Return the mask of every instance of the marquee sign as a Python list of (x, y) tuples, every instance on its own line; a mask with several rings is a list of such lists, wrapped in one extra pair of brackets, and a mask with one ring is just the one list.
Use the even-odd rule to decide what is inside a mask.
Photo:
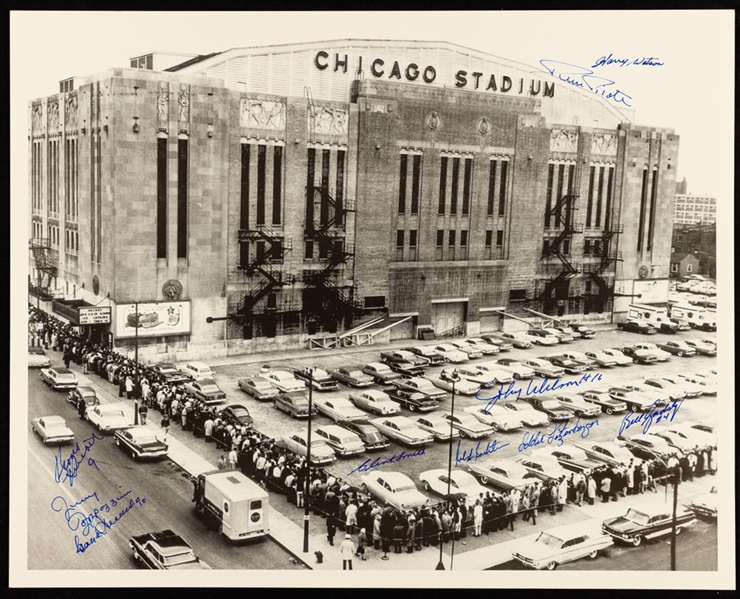
[(104, 306), (98, 307), (94, 306), (92, 307), (78, 307), (78, 317), (79, 325), (108, 324), (111, 322), (111, 306)]

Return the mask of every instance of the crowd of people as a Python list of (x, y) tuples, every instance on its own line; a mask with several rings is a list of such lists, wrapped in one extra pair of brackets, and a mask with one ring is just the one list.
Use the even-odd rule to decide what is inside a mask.
[[(124, 355), (94, 343), (54, 316), (29, 305), (29, 345), (39, 345), (61, 352), (66, 366), (73, 362), (82, 367), (84, 373), (95, 373), (118, 387), (119, 397), (139, 400), (139, 414), (145, 424), (148, 409), (159, 411), (165, 440), (171, 422), (179, 424), (182, 430), (216, 444), (225, 452), (218, 460), (218, 468), (238, 469), (267, 489), (285, 495), (288, 502), (301, 509), (308, 500), (312, 512), (325, 518), (328, 544), (333, 545), (337, 529), (352, 537), (355, 555), (364, 560), (367, 547), (387, 553), (409, 553), (463, 538), (468, 534), (479, 536), (513, 528), (520, 515), (523, 522), (536, 524), (538, 515), (560, 513), (566, 504), (593, 504), (597, 501), (616, 502), (620, 497), (658, 491), (658, 485), (665, 484), (672, 472), (677, 472), (681, 481), (716, 473), (716, 447), (698, 448), (684, 455), (674, 454), (667, 459), (632, 460), (627, 464), (600, 466), (591, 471), (574, 472), (555, 480), (538, 481), (503, 493), (489, 491), (477, 498), (450, 495), (446, 500), (416, 508), (402, 510), (379, 504), (361, 487), (320, 468), (306, 469), (306, 459), (281, 446), (278, 441), (239, 421), (233, 416), (185, 392), (182, 385), (171, 384), (149, 366), (136, 363), (131, 355)], [(342, 543), (342, 556), (346, 561), (347, 544)]]

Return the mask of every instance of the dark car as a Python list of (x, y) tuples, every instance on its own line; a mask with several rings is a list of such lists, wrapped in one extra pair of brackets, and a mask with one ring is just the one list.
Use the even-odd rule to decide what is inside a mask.
[(648, 364), (658, 362), (659, 360), (658, 356), (651, 353), (647, 350), (627, 346), (619, 350), (626, 356), (632, 358), (634, 363), (641, 364)]
[(501, 351), (509, 351), (513, 349), (513, 344), (496, 334), (486, 333), (480, 335), (480, 338), (484, 340), (485, 342), (495, 346)]
[(309, 375), (310, 373), (311, 385), (315, 391), (334, 391), (339, 388), (337, 382), (330, 373), (322, 369), (312, 368), (305, 368), (301, 369), (296, 369), (293, 373), (296, 378), (309, 382)]
[[(278, 409), (288, 414), (294, 418), (306, 418), (309, 416), (308, 403), (308, 399), (304, 391), (295, 391), (291, 392), (281, 392), (273, 399), (273, 406)], [(315, 405), (312, 405), (311, 415), (316, 415), (318, 411)]]
[(226, 394), (216, 383), (213, 379), (204, 379), (197, 381), (192, 381), (184, 386), (186, 392), (190, 393), (208, 405), (222, 402), (226, 400)]
[(238, 404), (232, 404), (227, 406), (221, 410), (221, 419), (227, 418), (231, 421), (237, 421), (240, 425), (250, 427), (253, 425), (253, 419), (250, 414), (248, 409), (244, 405)]
[(575, 324), (577, 325), (572, 325), (572, 329), (576, 332), (579, 333), (582, 338), (588, 338), (586, 339), (594, 338), (596, 334), (594, 330), (585, 325)]
[(572, 445), (567, 444), (563, 444), (563, 446), (551, 449), (550, 454), (557, 459), (561, 466), (567, 470), (575, 472), (592, 471), (596, 468), (603, 465), (603, 463), (589, 458), (585, 451)]
[(397, 361), (393, 362), (386, 362), (390, 369), (397, 374), (404, 376), (423, 376), (425, 373), (425, 369), (410, 362), (402, 361)]
[(371, 386), (374, 382), (372, 377), (363, 373), (361, 369), (357, 367), (350, 367), (348, 368), (343, 367), (336, 369), (327, 371), (334, 379), (347, 385), (353, 387), (366, 387)]
[[(624, 516), (604, 520), (602, 524), (602, 530), (611, 536), (617, 541), (637, 547), (646, 539), (650, 539), (671, 533), (673, 520), (670, 503), (657, 504), (628, 509)], [(676, 534), (680, 534), (681, 530), (695, 522), (695, 515), (681, 506), (676, 513)]]
[(389, 440), (379, 432), (377, 428), (372, 425), (365, 422), (349, 421), (340, 421), (338, 425), (358, 435), (368, 451), (383, 449), (389, 447)]
[(163, 378), (165, 383), (172, 384), (178, 384), (185, 383), (191, 380), (192, 377), (180, 371), (172, 363), (162, 363), (151, 366), (151, 368), (155, 373)]
[(157, 570), (206, 569), (212, 569), (207, 564), (199, 559), (194, 553), (192, 548), (181, 536), (176, 534), (171, 530), (166, 530), (159, 532), (154, 532), (132, 537), (129, 542), (136, 562), (147, 568)]
[(579, 374), (584, 372), (589, 369), (589, 365), (560, 355), (553, 356), (542, 356), (539, 358), (548, 361), (554, 365), (563, 369), (567, 374)]
[(125, 452), (130, 454), (135, 460), (146, 459), (153, 459), (166, 457), (168, 452), (168, 445), (162, 441), (158, 439), (156, 432), (142, 425), (132, 427), (125, 429), (119, 429), (114, 432), (114, 438), (115, 444)]
[(380, 360), (390, 365), (393, 362), (409, 362), (415, 366), (424, 367), (428, 366), (430, 363), (430, 358), (416, 354), (410, 351), (402, 350), (389, 350), (380, 354)]
[(422, 393), (396, 388), (388, 391), (387, 394), (392, 400), (397, 402), (411, 411), (416, 411), (425, 412), (435, 410), (439, 405), (437, 400), (433, 399)]
[(429, 364), (434, 365), (440, 365), (445, 363), (445, 357), (438, 353), (430, 346), (415, 346), (405, 348), (402, 350), (423, 358), (427, 358), (429, 360)]
[(362, 372), (372, 377), (375, 383), (382, 385), (388, 385), (401, 378), (402, 374), (397, 372), (394, 372), (387, 364), (379, 362), (370, 362), (363, 367)]
[(563, 407), (559, 401), (553, 398), (538, 396), (527, 397), (527, 402), (537, 410), (547, 414), (549, 422), (555, 422), (568, 421), (577, 415), (568, 408)]
[(624, 321), (626, 322), (617, 323), (617, 329), (629, 332), (634, 332), (644, 334), (653, 334), (657, 333), (657, 329), (651, 325), (647, 323), (641, 321), (631, 320)]
[(88, 408), (99, 405), (100, 401), (94, 389), (88, 386), (80, 386), (72, 390), (67, 394), (66, 398), (69, 403), (73, 404), (75, 408), (79, 408), (80, 401), (84, 398), (87, 409)]

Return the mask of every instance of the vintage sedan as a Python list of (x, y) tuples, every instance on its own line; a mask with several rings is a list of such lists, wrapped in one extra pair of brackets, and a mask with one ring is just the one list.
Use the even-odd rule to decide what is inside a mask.
[(567, 374), (580, 374), (589, 369), (589, 364), (576, 361), (563, 355), (549, 355), (547, 356), (541, 356), (540, 360), (546, 361), (563, 370)]
[(447, 393), (434, 385), (431, 381), (420, 377), (410, 377), (408, 378), (403, 378), (394, 382), (395, 389), (421, 393), (432, 399), (439, 400), (447, 399)]
[(554, 570), (561, 564), (568, 563), (586, 557), (593, 559), (597, 557), (599, 552), (613, 545), (613, 539), (592, 526), (585, 526), (582, 522), (550, 529), (539, 533), (534, 539), (521, 541), (511, 556), (517, 561), (528, 567), (538, 570), (544, 569)]
[(373, 425), (363, 421), (341, 421), (338, 425), (355, 434), (359, 437), (367, 450), (371, 451), (383, 449), (389, 447), (389, 440), (380, 433)]
[(576, 414), (579, 417), (596, 417), (602, 413), (602, 409), (598, 406), (592, 404), (585, 400), (583, 396), (576, 393), (558, 392), (552, 397), (564, 407)]
[(693, 383), (676, 375), (666, 373), (662, 373), (660, 378), (682, 390), (687, 397), (697, 397), (705, 392), (702, 385)]
[(470, 358), (469, 354), (450, 344), (442, 344), (434, 346), (435, 351), (444, 357), (445, 362), (460, 363), (467, 362)]
[(454, 387), (455, 395), (475, 395), (480, 388), (480, 383), (466, 376), (468, 372), (476, 372), (469, 369), (461, 368), (457, 370), (457, 378), (452, 374), (456, 371), (450, 370), (443, 370), (439, 373), (427, 374), (424, 378), (430, 381), (434, 386), (446, 391), (452, 392)]
[(50, 368), (42, 368), (40, 371), (40, 376), (44, 383), (45, 383), (55, 390), (63, 390), (76, 388), (78, 385), (78, 381), (74, 373), (70, 369), (59, 367), (54, 367)]
[(510, 372), (514, 380), (520, 380), (533, 379), (536, 375), (535, 371), (531, 368), (525, 365), (519, 360), (507, 358), (502, 358), (495, 361), (494, 364), (498, 367), (507, 372)]
[[(492, 361), (487, 361), (475, 365), (471, 370), (482, 372), (482, 377), (469, 377), (476, 382), (480, 381), (484, 384), (488, 384), (492, 383), (499, 384), (506, 384), (511, 383), (514, 379), (513, 373), (505, 369), (500, 365)], [(460, 369), (461, 373), (465, 367)]]
[(372, 389), (355, 392), (349, 394), (349, 400), (357, 407), (378, 415), (387, 415), (400, 413), (401, 409), (396, 402), (393, 402), (387, 394), (381, 391)]
[(425, 356), (418, 352), (413, 352), (409, 350), (390, 350), (380, 353), (380, 360), (390, 365), (394, 362), (410, 362), (412, 365), (424, 368), (428, 366), (431, 362), (431, 358)]
[(582, 338), (590, 339), (596, 337), (596, 332), (588, 326), (579, 324), (572, 325), (573, 330), (580, 334)]
[(528, 397), (525, 400), (531, 404), (535, 409), (545, 414), (550, 422), (565, 422), (577, 416), (574, 412), (563, 406), (558, 400), (553, 397), (540, 395)]
[(282, 370), (270, 370), (259, 375), (279, 390), (285, 392), (303, 391), (306, 387), (306, 383), (302, 380), (296, 378), (294, 374), (290, 372)]
[(159, 570), (211, 569), (211, 567), (195, 555), (191, 546), (179, 535), (170, 530), (133, 536), (128, 543), (132, 550), (135, 561), (150, 569)]
[(543, 329), (543, 330), (552, 335), (556, 337), (560, 343), (569, 343), (574, 341), (575, 337), (570, 333), (565, 332), (557, 328), (552, 327), (548, 327)]
[(210, 405), (226, 401), (226, 394), (217, 384), (213, 379), (200, 379), (185, 384), (184, 388), (186, 392), (191, 394), (202, 401), (207, 405)]
[[(327, 444), (325, 440), (314, 435), (311, 440), (310, 459), (312, 465), (323, 464), (334, 462), (337, 458), (333, 449)], [(300, 456), (307, 457), (308, 454), (307, 449), (308, 445), (306, 432), (299, 432), (291, 435), (284, 435), (277, 441), (277, 445), (287, 449)]]
[(389, 397), (394, 401), (413, 412), (415, 411), (426, 412), (433, 411), (438, 407), (439, 403), (436, 399), (431, 398), (423, 393), (402, 389), (394, 389), (388, 391)]
[(358, 435), (337, 425), (323, 425), (316, 427), (314, 432), (328, 444), (335, 452), (338, 456), (346, 456), (358, 454), (365, 451), (365, 447), (362, 441)]
[(508, 459), (495, 459), (491, 460), (476, 460), (468, 464), (468, 469), (477, 476), (482, 485), (491, 485), (504, 490), (508, 490), (525, 486), (532, 483), (535, 477), (531, 474), (520, 464)]
[(366, 413), (356, 408), (349, 399), (332, 397), (328, 398), (321, 397), (313, 402), (319, 412), (330, 418), (336, 422), (347, 420), (353, 421), (366, 420), (368, 416)]
[[(279, 392), (273, 400), (273, 407), (286, 413), (293, 418), (308, 418), (309, 414), (309, 403), (305, 391), (296, 391), (292, 392)], [(316, 405), (311, 405), (311, 415), (316, 415), (318, 412)]]
[(416, 419), (416, 423), (419, 428), (432, 434), (436, 441), (448, 441), (452, 438), (460, 438), (460, 432), (451, 427), (449, 421), (445, 418), (443, 413), (439, 412), (433, 412), (433, 413), (421, 416)]
[(463, 341), (463, 343), (467, 344), (484, 355), (494, 355), (500, 352), (499, 348), (495, 345), (487, 342), (481, 338), (468, 338)]
[(649, 323), (639, 320), (628, 320), (623, 322), (617, 323), (617, 329), (622, 331), (633, 332), (643, 334), (657, 334), (657, 329)]
[(654, 396), (663, 400), (675, 400), (683, 398), (685, 394), (681, 387), (658, 377), (653, 378), (647, 378), (635, 385), (628, 387), (649, 396)]
[(260, 376), (252, 376), (254, 377), (244, 378), (238, 380), (238, 388), (258, 400), (264, 401), (268, 401), (275, 398), (278, 394), (279, 390), (268, 382), (268, 381)]
[(501, 338), (511, 343), (515, 348), (520, 349), (528, 349), (532, 347), (532, 342), (528, 339), (524, 333), (520, 332), (508, 332), (501, 334)]
[(82, 399), (84, 398), (86, 409), (89, 409), (100, 404), (99, 398), (93, 388), (88, 386), (78, 386), (77, 388), (73, 389), (66, 395), (66, 400), (72, 404), (77, 410)]
[(494, 433), (500, 430), (506, 432), (523, 427), (522, 421), (511, 410), (507, 410), (500, 406), (496, 405), (491, 406), (481, 405), (474, 405), (464, 408), (465, 413), (471, 414), (481, 422), (491, 428)]
[(432, 346), (425, 346), (416, 346), (404, 348), (404, 350), (422, 358), (429, 360), (429, 365), (435, 366), (443, 364), (445, 361), (444, 356), (435, 351)]
[(122, 409), (114, 404), (112, 405), (99, 405), (87, 410), (85, 417), (88, 420), (102, 432), (113, 432), (119, 429), (129, 428), (133, 426), (131, 419), (125, 415)]
[(481, 339), (487, 343), (495, 346), (501, 351), (511, 351), (515, 346), (509, 341), (503, 338), (500, 333), (498, 334), (489, 334), (481, 334)]
[(591, 370), (601, 366), (607, 366), (605, 367), (615, 366), (616, 362), (612, 359), (598, 361), (586, 355), (585, 353), (568, 349), (560, 354), (561, 356), (582, 364), (586, 365), (587, 369)]
[(670, 353), (659, 348), (656, 344), (650, 343), (641, 342), (633, 345), (632, 347), (638, 350), (645, 350), (650, 352), (657, 356), (659, 362), (663, 362), (667, 361), (671, 359), (671, 353)]
[(484, 355), (482, 349), (471, 345), (466, 342), (467, 341), (450, 340), (447, 344), (459, 350), (467, 355), (469, 359), (473, 359), (482, 357)]
[(340, 368), (328, 370), (329, 374), (338, 381), (351, 387), (359, 388), (371, 386), (374, 382), (374, 378), (364, 373), (363, 373), (361, 369), (354, 367), (344, 368), (346, 367), (340, 367)]
[(404, 510), (423, 506), (429, 503), (429, 499), (418, 491), (412, 479), (400, 472), (387, 471), (375, 472), (362, 477), (362, 483), (367, 491), (382, 503), (388, 504), (400, 510)]
[(235, 422), (242, 426), (252, 427), (254, 421), (247, 407), (241, 404), (232, 404), (223, 408), (220, 413), (221, 420), (226, 420), (230, 422)]
[(628, 366), (634, 363), (633, 359), (627, 356), (619, 348), (609, 348), (596, 352), (585, 352), (587, 356), (597, 360), (599, 354), (603, 354), (608, 359), (613, 359), (618, 366)]
[(70, 442), (74, 440), (74, 433), (66, 424), (65, 420), (61, 416), (53, 415), (44, 417), (36, 418), (31, 421), (31, 427), (32, 431), (40, 436), (44, 444), (56, 443), (60, 444)]
[(672, 354), (679, 356), (677, 357), (692, 356), (696, 355), (696, 350), (685, 342), (680, 340), (674, 341), (666, 341), (666, 342), (657, 344), (657, 347)]
[(408, 361), (391, 361), (387, 363), (389, 368), (395, 373), (401, 376), (423, 376), (425, 372), (425, 368)]
[(28, 346), (28, 368), (47, 368), (51, 366), (50, 360), (43, 349), (38, 346)]
[(701, 376), (684, 373), (677, 373), (676, 376), (682, 380), (693, 385), (698, 385), (702, 390), (702, 394), (709, 395), (716, 395), (717, 393), (718, 387), (716, 382), (705, 377)]
[(707, 518), (716, 519), (718, 515), (718, 495), (716, 487), (712, 487), (709, 493), (700, 494), (692, 498), (686, 507), (692, 511), (695, 515)]
[(609, 389), (608, 394), (613, 399), (625, 403), (632, 412), (645, 411), (649, 411), (656, 403), (656, 399), (636, 391), (631, 390), (626, 387), (613, 387)]
[(689, 321), (681, 318), (672, 317), (668, 320), (677, 326), (677, 331), (688, 331), (692, 328)]
[(497, 405), (514, 413), (516, 418), (522, 422), (526, 426), (539, 426), (547, 424), (549, 421), (547, 415), (534, 409), (534, 407), (525, 401), (508, 401), (504, 402), (499, 402)]
[(612, 441), (602, 441), (596, 442), (582, 441), (572, 443), (574, 446), (583, 450), (589, 458), (593, 459), (611, 466), (626, 465), (631, 461), (635, 462), (633, 454), (624, 447)]
[(152, 366), (151, 368), (155, 373), (163, 378), (166, 383), (174, 385), (185, 383), (191, 380), (191, 377), (177, 369), (173, 363), (160, 363)]
[(645, 460), (652, 460), (657, 458), (666, 459), (673, 454), (679, 454), (683, 453), (672, 446), (662, 437), (655, 434), (651, 431), (645, 434), (641, 431), (630, 437), (623, 435), (618, 435), (617, 440), (624, 443), (624, 446), (636, 457)]
[(520, 464), (531, 474), (535, 477), (544, 481), (549, 480), (559, 480), (561, 476), (567, 476), (568, 473), (565, 471), (556, 458), (542, 450), (533, 450), (530, 455), (520, 455), (515, 461)]
[(444, 413), (443, 416), (448, 423), (451, 423), (453, 428), (457, 430), (462, 438), (478, 439), (488, 437), (494, 432), (493, 428), (483, 423), (472, 415), (464, 412), (452, 413)]
[(695, 446), (704, 447), (716, 447), (717, 443), (716, 435), (713, 431), (713, 427), (708, 427), (704, 424), (686, 421), (680, 422), (670, 422), (663, 427), (680, 435), (684, 438), (692, 441)]
[(630, 346), (626, 346), (621, 349), (621, 351), (624, 355), (632, 359), (633, 362), (637, 364), (647, 364), (656, 363), (659, 361), (659, 357), (654, 352)]
[[(623, 516), (604, 520), (601, 529), (615, 540), (625, 544), (630, 544), (636, 547), (641, 545), (644, 540), (671, 534), (673, 524), (672, 511), (669, 503), (657, 503), (653, 504), (642, 505), (638, 508), (629, 508)], [(680, 534), (683, 529), (695, 522), (695, 516), (693, 512), (684, 508), (678, 508), (676, 516), (676, 534)]]
[(603, 465), (601, 462), (589, 457), (584, 450), (567, 443), (559, 447), (547, 448), (540, 450), (551, 455), (567, 470), (575, 472), (593, 471), (594, 469)]
[(374, 382), (381, 385), (388, 385), (401, 378), (401, 374), (392, 370), (388, 365), (380, 362), (371, 362), (362, 367), (362, 372), (373, 378)]
[(134, 459), (153, 459), (166, 457), (168, 453), (168, 445), (162, 441), (158, 439), (156, 433), (145, 426), (134, 426), (127, 429), (120, 429), (115, 431), (114, 436), (115, 444)]
[(696, 353), (700, 355), (713, 356), (717, 356), (717, 351), (716, 346), (709, 344), (699, 340), (686, 340), (685, 344), (694, 349)]
[(650, 433), (665, 440), (667, 444), (678, 451), (677, 453), (687, 453), (694, 449), (698, 445), (695, 440), (679, 430), (673, 430), (669, 427), (657, 426), (651, 426)]
[(537, 375), (548, 378), (557, 378), (563, 376), (565, 373), (564, 369), (554, 365), (547, 361), (542, 359), (532, 358), (527, 358), (522, 360), (522, 363), (533, 370)]
[(474, 505), (475, 501), (485, 495), (489, 491), (478, 483), (474, 476), (462, 470), (457, 469), (451, 471), (449, 477), (446, 469), (434, 469), (423, 472), (419, 475), (419, 479), (422, 483), (423, 488), (428, 492), (432, 492), (443, 497), (447, 497), (450, 495), (463, 495), (469, 505)]
[(607, 393), (593, 390), (583, 391), (577, 393), (582, 396), (585, 401), (600, 407), (601, 411), (609, 415), (627, 410), (627, 405), (625, 402), (614, 399)]
[(303, 380), (306, 386), (311, 386), (314, 390), (322, 392), (329, 391), (334, 391), (338, 389), (338, 384), (328, 371), (317, 368), (307, 368), (297, 369), (293, 372), (295, 378)]
[(553, 346), (559, 344), (560, 342), (559, 338), (551, 333), (543, 329), (538, 329), (529, 329), (525, 334), (525, 338), (535, 345), (548, 346)]
[(372, 420), (369, 422), (373, 425), (384, 435), (400, 443), (411, 446), (423, 445), (434, 441), (433, 435), (419, 428), (416, 423), (404, 416), (392, 416)]

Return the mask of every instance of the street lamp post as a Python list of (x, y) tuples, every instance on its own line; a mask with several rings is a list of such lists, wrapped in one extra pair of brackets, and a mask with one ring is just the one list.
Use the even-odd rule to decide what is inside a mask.
[[(310, 474), (311, 452), (312, 407), (312, 393), (313, 387), (312, 383), (313, 379), (313, 368), (308, 369), (308, 382), (309, 386), (308, 401), (308, 423), (307, 444), (306, 467), (306, 471), (304, 483), (304, 530), (303, 553), (309, 553), (309, 547), (310, 493)], [(327, 517), (331, 518), (333, 516), (329, 515)]]
[[(447, 487), (447, 496), (449, 502), (451, 487), (452, 452), (454, 430), (452, 417), (454, 416), (454, 409), (456, 389), (456, 384), (460, 379), (456, 370), (454, 370), (451, 375), (452, 385), (452, 392), (450, 422), (450, 435), (448, 459), (448, 469), (447, 476), (448, 480)], [(443, 544), (440, 540), (440, 551), (439, 560), (435, 570), (444, 570), (445, 568), (443, 564)], [(454, 532), (453, 530), (452, 545), (452, 555), (454, 555)], [(452, 569), (452, 557), (451, 559), (450, 569)]]
[(135, 309), (135, 345), (134, 366), (135, 370), (134, 405), (134, 425), (139, 425), (138, 410), (138, 399), (139, 379), (138, 356), (138, 332), (139, 324), (138, 301), (134, 301)]

